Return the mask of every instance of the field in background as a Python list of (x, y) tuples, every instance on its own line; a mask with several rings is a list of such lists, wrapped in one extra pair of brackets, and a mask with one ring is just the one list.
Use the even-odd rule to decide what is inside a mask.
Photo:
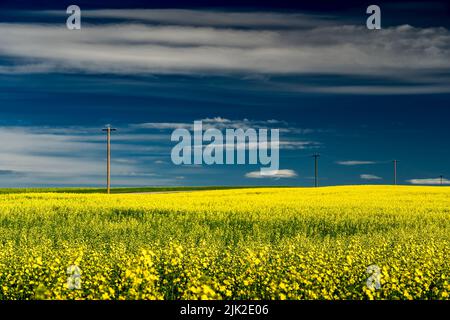
[[(156, 186), (154, 187), (119, 187), (111, 188), (111, 193), (115, 194), (130, 193), (160, 192), (170, 192), (191, 191), (214, 190), (243, 189), (244, 188), (266, 188), (263, 186), (259, 187), (237, 186), (178, 186), (174, 187), (164, 186)], [(106, 188), (90, 187), (66, 187), (62, 188), (58, 187), (52, 188), (0, 188), (0, 194), (29, 193), (100, 193), (106, 193)], [(280, 189), (284, 187), (276, 187)]]
[[(0, 299), (298, 299), (448, 299), (450, 291), (450, 187), (362, 186), (317, 188), (265, 188), (205, 191), (164, 194), (120, 194), (115, 195), (93, 194), (41, 193), (0, 194)], [(81, 269), (79, 289), (70, 290), (68, 286), (74, 278), (66, 273), (73, 264)], [(366, 273), (369, 266), (379, 271), (379, 275)], [(380, 286), (379, 290), (371, 287), (377, 282)]]

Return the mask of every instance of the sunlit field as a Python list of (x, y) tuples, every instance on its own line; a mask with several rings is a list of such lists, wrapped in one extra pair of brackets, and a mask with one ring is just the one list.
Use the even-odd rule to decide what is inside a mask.
[(350, 186), (318, 188), (268, 188), (202, 191), (159, 194), (129, 194), (21, 193), (0, 195), (0, 299), (450, 299), (450, 187)]

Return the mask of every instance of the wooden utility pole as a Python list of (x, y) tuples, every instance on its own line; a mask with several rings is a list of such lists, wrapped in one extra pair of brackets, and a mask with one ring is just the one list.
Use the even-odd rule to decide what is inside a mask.
[(442, 187), (443, 183), (443, 175), (440, 175), (440, 184)]
[(393, 160), (394, 166), (394, 185), (397, 185), (397, 166), (398, 160)]
[(315, 187), (318, 187), (319, 186), (318, 175), (318, 159), (320, 156), (321, 155), (317, 154), (317, 153), (313, 155), (314, 159), (315, 169)]
[(102, 129), (102, 131), (106, 131), (107, 133), (107, 193), (110, 194), (111, 180), (111, 133), (112, 131), (116, 131), (116, 129), (111, 127), (110, 125), (107, 125), (106, 128)]

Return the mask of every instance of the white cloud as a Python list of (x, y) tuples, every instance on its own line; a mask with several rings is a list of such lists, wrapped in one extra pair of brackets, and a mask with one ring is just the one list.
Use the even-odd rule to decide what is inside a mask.
[[(247, 129), (252, 128), (275, 128), (279, 129), (288, 126), (287, 122), (273, 119), (265, 120), (251, 120), (247, 119), (231, 120), (226, 118), (220, 117), (216, 117), (210, 118), (199, 119), (202, 123), (202, 128), (205, 130), (212, 128), (215, 128), (220, 130), (224, 129), (233, 128)], [(193, 128), (193, 122), (188, 123), (184, 122), (150, 122), (146, 123), (135, 124), (131, 125), (132, 128), (149, 129), (167, 130), (171, 130), (181, 128), (192, 130)]]
[[(441, 178), (423, 178), (421, 179), (411, 179), (406, 181), (409, 182), (409, 183), (419, 185), (440, 185), (441, 183)], [(446, 185), (450, 185), (450, 180), (443, 178), (442, 180), (442, 184)]]
[[(79, 184), (100, 184), (104, 181), (105, 169), (105, 135), (96, 127), (70, 127), (66, 128), (52, 127), (5, 126), (0, 128), (0, 135), (2, 139), (2, 152), (0, 152), (0, 175), (8, 178), (1, 181), (2, 186), (24, 186), (36, 184), (74, 185)], [(140, 185), (145, 184), (176, 184), (185, 173), (184, 169), (179, 172), (171, 167), (170, 156), (170, 151), (174, 144), (170, 140), (170, 135), (155, 128), (166, 129), (179, 127), (170, 123), (151, 123), (151, 125), (130, 125), (119, 128), (112, 137), (113, 141), (113, 175), (115, 183)], [(252, 121), (247, 119), (233, 120), (218, 117), (205, 119), (207, 126), (212, 127), (216, 125), (221, 128), (237, 126), (250, 127), (260, 125), (264, 127), (279, 126), (289, 127), (287, 123), (273, 119)], [(288, 136), (286, 140), (280, 142), (280, 149), (302, 149), (314, 147), (318, 143), (311, 141), (301, 141), (295, 136)], [(280, 170), (276, 172), (269, 172), (269, 177), (276, 178), (286, 178), (296, 175), (293, 170)], [(236, 147), (250, 149), (268, 147), (265, 143), (246, 144)], [(152, 164), (157, 165), (158, 171), (152, 172)], [(166, 163), (170, 166), (161, 166)]]
[[(257, 12), (240, 12), (218, 11), (206, 10), (198, 11), (194, 10), (172, 9), (124, 9), (120, 10), (105, 9), (101, 10), (87, 10), (83, 11), (83, 16), (95, 18), (108, 18), (140, 21), (158, 24), (185, 25), (225, 27), (287, 27), (294, 28), (313, 27), (319, 25), (325, 25), (330, 23), (330, 17), (317, 15), (294, 13), (287, 14), (283, 13)], [(60, 14), (61, 12), (50, 11), (49, 13)]]
[(360, 177), (361, 179), (366, 180), (382, 180), (382, 178), (378, 176), (371, 174), (361, 174)]
[(263, 174), (261, 171), (257, 171), (249, 172), (245, 174), (245, 177), (250, 178), (258, 178), (256, 179), (265, 178), (292, 178), (297, 176), (297, 174), (294, 170), (286, 169), (281, 169), (283, 170), (279, 170), (265, 171)]
[(337, 161), (336, 163), (341, 165), (348, 166), (366, 165), (370, 164), (374, 164), (377, 162), (371, 161), (367, 161), (353, 160), (350, 160), (346, 161)]
[[(269, 142), (250, 142), (229, 144), (225, 143), (221, 144), (216, 144), (218, 147), (226, 149), (233, 149), (240, 150), (244, 149), (248, 150), (261, 149), (272, 149), (299, 150), (309, 149), (317, 147), (319, 143), (312, 141), (279, 141), (277, 148), (274, 144), (272, 147), (269, 136)], [(206, 142), (203, 146), (207, 144)]]
[[(2, 138), (2, 151), (0, 154), (0, 168), (29, 174), (36, 173), (59, 174), (63, 177), (70, 175), (87, 175), (98, 174), (104, 171), (103, 161), (99, 161), (98, 156), (104, 152), (103, 145), (88, 140), (93, 136), (56, 133), (53, 133), (45, 128), (9, 127), (0, 127), (0, 135)], [(126, 170), (130, 167), (122, 163), (118, 163), (114, 166), (119, 170)]]
[(421, 75), (420, 74), (420, 79), (416, 79), (421, 82), (420, 85), (398, 85), (392, 86), (384, 85), (356, 85), (358, 86), (351, 85), (333, 86), (311, 87), (298, 87), (296, 91), (301, 91), (319, 93), (350, 94), (360, 94), (383, 95), (387, 94), (398, 95), (410, 94), (417, 95), (424, 94), (445, 93), (450, 92), (450, 87), (449, 83), (438, 85), (425, 83)]
[[(0, 127), (0, 135), (2, 139), (2, 152), (0, 152), (0, 175), (9, 177), (0, 182), (2, 186), (61, 185), (98, 185), (104, 183), (105, 171), (105, 137), (98, 128), (82, 127), (57, 128), (37, 127)], [(143, 153), (154, 154), (158, 152), (166, 155), (170, 147), (167, 146), (155, 145), (155, 141), (160, 142), (161, 138), (159, 134), (139, 134), (124, 128), (124, 133), (115, 134), (113, 138), (113, 155), (112, 162), (114, 183), (127, 185), (170, 184), (176, 182), (175, 178), (169, 175), (163, 176), (149, 171), (144, 159), (139, 156)], [(151, 145), (141, 144), (147, 141), (152, 141)], [(170, 141), (167, 136), (165, 141)]]
[[(251, 120), (247, 119), (233, 120), (221, 117), (201, 119), (202, 123), (202, 129), (206, 130), (214, 128), (215, 129), (221, 130), (224, 136), (224, 144), (217, 143), (217, 146), (227, 149), (260, 149), (275, 148), (270, 145), (270, 135), (269, 138), (269, 142), (250, 142), (230, 144), (225, 144), (225, 129), (241, 129), (245, 130), (249, 129), (253, 129), (257, 131), (260, 129), (277, 129), (281, 132), (286, 133), (284, 140), (280, 140), (278, 148), (288, 150), (299, 150), (315, 148), (321, 145), (319, 142), (307, 140), (300, 140), (292, 138), (286, 138), (287, 133), (296, 134), (312, 133), (312, 130), (290, 127), (287, 122), (274, 119), (264, 120)], [(132, 128), (139, 129), (172, 130), (182, 128), (193, 131), (193, 123), (175, 122), (172, 123), (168, 122), (153, 122), (151, 123), (144, 123), (131, 125)]]
[[(342, 25), (341, 21), (314, 16), (277, 13), (272, 14), (228, 12), (212, 12), (185, 10), (174, 11), (166, 10), (103, 10), (90, 12), (85, 10), (83, 14), (100, 17), (117, 17), (125, 19), (124, 23), (116, 24), (109, 23), (92, 25), (84, 23), (81, 32), (68, 31), (63, 25), (18, 24), (0, 23), (0, 55), (16, 59), (14, 65), (0, 65), (0, 73), (79, 72), (125, 74), (215, 74), (243, 73), (247, 75), (282, 74), (326, 74), (376, 76), (388, 77), (405, 82), (397, 85), (386, 86), (349, 83), (342, 86), (324, 86), (320, 84), (308, 84), (290, 89), (311, 92), (391, 94), (449, 92), (449, 80), (439, 76), (450, 67), (450, 31), (444, 28), (416, 28), (409, 26), (388, 27), (376, 32), (369, 32), (364, 26)], [(232, 22), (254, 26), (266, 26), (263, 28), (237, 28)], [(143, 21), (157, 24), (136, 24), (136, 20)]]
[(148, 122), (150, 123), (133, 124), (132, 127), (139, 129), (150, 129), (165, 130), (184, 129), (190, 129), (193, 127), (193, 123), (180, 123), (154, 122)]

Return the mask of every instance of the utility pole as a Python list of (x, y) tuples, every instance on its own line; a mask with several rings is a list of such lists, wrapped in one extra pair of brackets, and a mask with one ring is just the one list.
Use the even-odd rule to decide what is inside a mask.
[(394, 185), (397, 185), (397, 166), (398, 160), (393, 160), (394, 166)]
[(321, 155), (317, 153), (313, 155), (314, 159), (315, 169), (315, 187), (318, 187), (319, 186), (318, 175), (318, 159), (320, 156)]
[(102, 129), (102, 131), (106, 131), (107, 133), (107, 193), (110, 194), (111, 181), (110, 177), (111, 173), (111, 132), (116, 130), (115, 128), (111, 128), (110, 124), (105, 127), (107, 128)]
[(443, 175), (440, 175), (440, 184), (442, 187), (443, 183)]

